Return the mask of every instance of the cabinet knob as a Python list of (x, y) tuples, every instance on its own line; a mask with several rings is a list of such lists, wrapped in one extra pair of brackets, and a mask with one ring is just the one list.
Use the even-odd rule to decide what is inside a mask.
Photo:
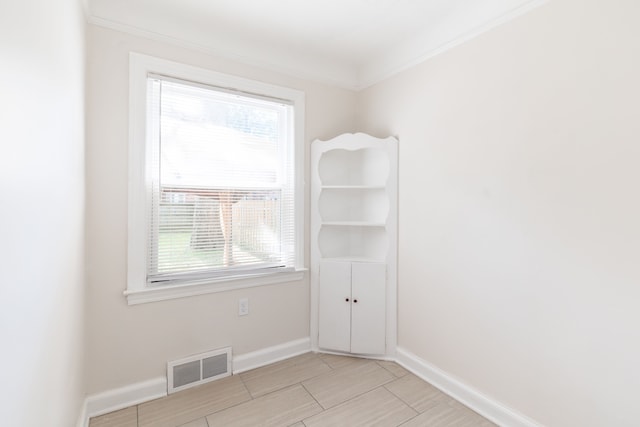
[(354, 299), (353, 302), (356, 303), (359, 301), (356, 299)]
[(349, 302), (349, 298), (345, 298), (345, 301), (348, 302)]

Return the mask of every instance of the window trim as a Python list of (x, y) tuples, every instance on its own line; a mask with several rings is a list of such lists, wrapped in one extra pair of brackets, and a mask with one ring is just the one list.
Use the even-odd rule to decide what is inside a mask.
[[(305, 97), (304, 92), (213, 71), (137, 53), (131, 51), (129, 71), (129, 150), (128, 219), (127, 288), (124, 292), (129, 305), (245, 288), (249, 287), (303, 280), (306, 269), (304, 265), (304, 119)], [(147, 285), (147, 249), (148, 211), (151, 201), (150, 181), (151, 177), (147, 167), (147, 157), (151, 149), (146, 142), (147, 117), (146, 106), (147, 77), (151, 73), (226, 89), (286, 100), (292, 103), (294, 112), (295, 206), (295, 264), (293, 270), (209, 278), (185, 283), (151, 286)]]

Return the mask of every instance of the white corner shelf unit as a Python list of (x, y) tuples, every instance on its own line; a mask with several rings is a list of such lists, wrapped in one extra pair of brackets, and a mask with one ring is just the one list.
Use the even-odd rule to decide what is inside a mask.
[(327, 141), (316, 140), (312, 143), (311, 152), (311, 330), (312, 349), (319, 351), (356, 354), (375, 357), (391, 357), (395, 355), (397, 336), (397, 186), (398, 140), (392, 137), (381, 139), (360, 133), (342, 135)]

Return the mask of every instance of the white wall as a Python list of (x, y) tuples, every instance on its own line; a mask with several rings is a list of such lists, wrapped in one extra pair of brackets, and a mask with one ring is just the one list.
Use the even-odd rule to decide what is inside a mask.
[[(87, 308), (89, 329), (87, 351), (88, 378), (87, 391), (91, 394), (166, 375), (166, 361), (204, 351), (231, 345), (235, 354), (242, 354), (309, 336), (309, 280), (132, 306), (128, 306), (122, 292), (126, 289), (127, 210), (128, 84), (128, 54), (133, 51), (240, 76), (301, 90), (306, 93), (306, 143), (315, 138), (327, 139), (343, 132), (352, 131), (355, 120), (355, 93), (295, 79), (217, 58), (207, 54), (90, 25), (88, 29), (88, 113), (87, 171), (88, 289)], [(238, 300), (242, 296), (250, 299), (250, 314), (245, 317), (237, 317)]]
[(553, 0), (536, 10), (363, 92), (359, 98), (359, 128), (381, 136), (392, 134), (400, 137), (399, 294), (399, 345), (482, 392), (547, 426), (640, 426), (638, 394), (640, 387), (640, 265), (640, 49), (639, 2), (628, 0)]
[(0, 285), (0, 365), (2, 369), (0, 395), (0, 424), (7, 426), (34, 427), (46, 426), (67, 427), (75, 425), (84, 395), (83, 385), (84, 211), (84, 20), (78, 0), (0, 2), (0, 263), (2, 274)]

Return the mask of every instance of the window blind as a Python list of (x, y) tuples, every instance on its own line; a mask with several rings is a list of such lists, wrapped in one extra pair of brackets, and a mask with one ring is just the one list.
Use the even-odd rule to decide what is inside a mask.
[(148, 168), (150, 206), (147, 280), (150, 284), (203, 279), (219, 276), (252, 274), (267, 270), (293, 268), (295, 259), (293, 120), (293, 107), (284, 101), (149, 74), (147, 81), (147, 143), (152, 151)]

